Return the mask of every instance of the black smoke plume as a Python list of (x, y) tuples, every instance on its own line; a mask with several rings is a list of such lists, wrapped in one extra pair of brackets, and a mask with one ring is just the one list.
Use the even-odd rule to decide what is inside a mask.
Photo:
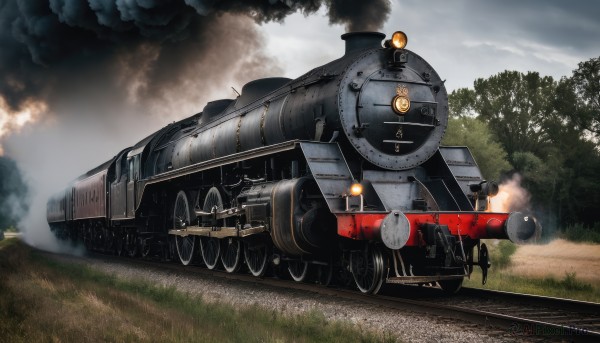
[[(260, 53), (262, 44), (248, 16), (258, 23), (283, 20), (289, 14), (300, 11), (306, 15), (314, 14), (321, 6), (326, 6), (331, 23), (344, 24), (348, 30), (373, 30), (379, 28), (388, 17), (390, 9), (389, 0), (364, 1), (322, 0), (221, 0), (139, 0), (135, 1), (117, 0), (45, 0), (34, 1), (0, 0), (0, 95), (6, 102), (10, 112), (19, 111), (28, 101), (37, 100), (46, 102), (52, 112), (57, 112), (55, 104), (80, 94), (94, 83), (100, 89), (104, 88), (107, 102), (122, 98), (133, 100), (147, 99), (164, 100), (174, 93), (167, 90), (188, 92), (182, 87), (189, 83), (190, 71), (197, 71), (199, 62), (211, 63), (211, 70), (226, 68), (222, 63), (222, 56), (230, 56), (232, 60), (225, 58), (226, 62), (246, 63), (245, 74), (252, 77), (262, 73), (266, 65), (272, 65), (271, 61)], [(198, 77), (219, 83), (218, 74), (192, 72), (191, 76)], [(218, 51), (219, 57), (210, 57)]]
[(4, 231), (8, 228), (12, 227), (16, 228), (18, 223), (26, 216), (28, 209), (28, 188), (19, 168), (13, 160), (5, 157), (0, 156), (0, 231)]

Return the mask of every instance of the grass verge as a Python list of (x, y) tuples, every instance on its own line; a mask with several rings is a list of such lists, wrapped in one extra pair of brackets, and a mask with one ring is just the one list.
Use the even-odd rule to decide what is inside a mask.
[(481, 284), (482, 276), (480, 268), (476, 267), (470, 279), (465, 279), (464, 286), (475, 288), (481, 288), (513, 292), (565, 298), (587, 301), (600, 302), (600, 288), (593, 285), (577, 279), (576, 273), (567, 273), (561, 278), (549, 277), (537, 278), (515, 275), (509, 272), (508, 268), (511, 264), (511, 256), (516, 252), (517, 246), (509, 241), (488, 240), (485, 242), (489, 249), (492, 266), (488, 272), (488, 276), (486, 285)]
[(187, 341), (220, 342), (368, 342), (393, 341), (391, 337), (378, 335), (343, 323), (326, 321), (321, 313), (314, 311), (304, 315), (290, 317), (256, 306), (238, 309), (228, 305), (207, 303), (200, 297), (184, 294), (171, 287), (159, 287), (144, 281), (126, 281), (94, 270), (88, 267), (48, 260), (15, 239), (0, 241), (0, 342), (61, 341), (147, 341), (176, 342)]

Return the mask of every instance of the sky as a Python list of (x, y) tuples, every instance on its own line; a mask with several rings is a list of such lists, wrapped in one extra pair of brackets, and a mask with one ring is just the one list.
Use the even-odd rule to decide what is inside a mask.
[[(131, 26), (110, 16), (111, 0), (89, 0), (90, 6), (103, 11), (97, 22), (87, 20), (84, 1), (50, 0), (57, 25), (46, 27), (48, 16), (27, 17), (43, 19), (36, 22), (28, 20), (15, 21), (10, 17), (15, 11), (39, 13), (41, 9), (11, 0), (0, 0), (0, 25), (0, 46), (6, 47), (7, 41), (13, 49), (0, 48), (0, 86), (7, 86), (10, 91), (0, 93), (0, 153), (16, 160), (33, 190), (33, 211), (24, 222), (24, 226), (45, 226), (45, 202), (49, 195), (59, 190), (71, 180), (167, 124), (201, 111), (206, 101), (235, 97), (231, 87), (240, 90), (244, 83), (259, 77), (282, 76), (293, 78), (343, 55), (345, 43), (339, 38), (354, 22), (344, 17), (344, 8), (311, 8), (311, 1), (300, 1), (299, 11), (269, 11), (269, 5), (249, 9), (232, 6), (224, 14), (205, 21), (194, 21), (194, 15), (207, 11), (202, 0), (183, 0), (197, 12), (181, 11), (182, 5), (172, 12), (135, 12), (136, 5), (161, 2), (116, 0), (117, 4), (131, 6), (126, 18), (135, 22), (138, 35), (131, 34)], [(398, 29), (408, 35), (408, 49), (420, 55), (435, 68), (450, 92), (461, 87), (472, 87), (475, 78), (485, 78), (505, 70), (534, 71), (557, 78), (570, 75), (579, 62), (600, 56), (600, 1), (514, 0), (499, 1), (485, 0), (401, 0), (353, 1), (363, 7), (356, 11), (374, 16), (364, 27), (382, 26), (379, 30), (389, 36)], [(182, 14), (193, 29), (171, 27), (163, 32), (147, 25), (148, 20), (169, 20)], [(268, 4), (295, 3), (288, 0), (267, 0)], [(374, 11), (365, 9), (370, 3), (379, 5)], [(237, 2), (222, 0), (223, 7)]]
[[(408, 37), (407, 48), (426, 59), (446, 81), (446, 86), (449, 92), (458, 88), (473, 86), (473, 81), (478, 78), (485, 78), (505, 70), (534, 71), (557, 78), (570, 75), (579, 62), (600, 56), (600, 1), (586, 0), (563, 1), (549, 0), (514, 0), (502, 1), (480, 0), (431, 0), (427, 1), (411, 0), (394, 0), (389, 18), (381, 31), (389, 37), (396, 30), (404, 31)], [(283, 24), (271, 23), (262, 26), (262, 31), (266, 38), (269, 55), (275, 56), (285, 70), (285, 76), (296, 77), (308, 69), (340, 56), (345, 46), (339, 37), (346, 31), (342, 25), (329, 25), (325, 14), (322, 10), (318, 15), (305, 18), (301, 13), (290, 15)]]

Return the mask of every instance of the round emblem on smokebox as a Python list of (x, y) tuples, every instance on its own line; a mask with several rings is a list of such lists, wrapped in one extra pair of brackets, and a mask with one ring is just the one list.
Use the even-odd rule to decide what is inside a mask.
[(401, 86), (399, 85), (396, 90), (397, 95), (393, 98), (392, 103), (392, 107), (395, 112), (402, 115), (409, 111), (410, 107), (410, 101), (408, 88), (405, 86)]

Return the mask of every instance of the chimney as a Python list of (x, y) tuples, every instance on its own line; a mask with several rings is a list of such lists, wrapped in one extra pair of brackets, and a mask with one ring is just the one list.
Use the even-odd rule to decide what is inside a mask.
[(385, 34), (377, 32), (349, 32), (351, 33), (346, 33), (341, 36), (342, 40), (345, 40), (346, 43), (345, 48), (345, 55), (369, 49), (381, 48), (382, 46), (381, 41), (385, 38)]

